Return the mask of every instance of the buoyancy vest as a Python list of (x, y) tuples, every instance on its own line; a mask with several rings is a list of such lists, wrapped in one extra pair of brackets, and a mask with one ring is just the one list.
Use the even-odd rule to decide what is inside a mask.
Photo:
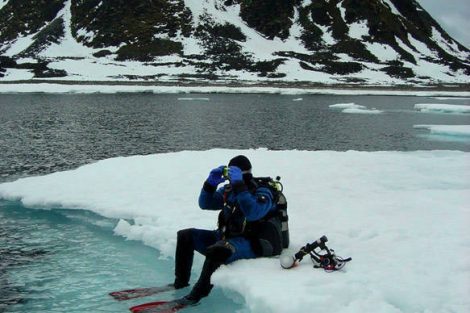
[(287, 202), (283, 192), (283, 188), (279, 177), (275, 180), (269, 177), (258, 177), (251, 180), (249, 188), (249, 192), (255, 194), (258, 188), (263, 187), (269, 189), (273, 197), (273, 202), (275, 209), (270, 211), (262, 218), (256, 221), (247, 221), (237, 202), (233, 198), (231, 186), (227, 185), (224, 190), (224, 199), (225, 205), (224, 209), (220, 212), (218, 221), (219, 227), (225, 238), (229, 238), (239, 236), (243, 236), (250, 240), (254, 252), (259, 256), (266, 256), (279, 255), (283, 248), (289, 247), (289, 234), (287, 208)]

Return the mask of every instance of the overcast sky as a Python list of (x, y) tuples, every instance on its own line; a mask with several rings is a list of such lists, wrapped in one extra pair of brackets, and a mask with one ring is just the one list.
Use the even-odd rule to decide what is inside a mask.
[(438, 21), (442, 28), (447, 31), (450, 36), (468, 48), (470, 48), (470, 0), (417, 0), (424, 9), (437, 21)]

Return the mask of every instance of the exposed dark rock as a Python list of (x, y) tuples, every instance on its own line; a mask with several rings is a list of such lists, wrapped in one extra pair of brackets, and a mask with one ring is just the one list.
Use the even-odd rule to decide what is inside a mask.
[(197, 32), (205, 32), (210, 33), (212, 38), (221, 38), (230, 39), (243, 42), (246, 41), (246, 36), (242, 32), (240, 28), (236, 26), (229, 23), (221, 24), (210, 23), (206, 15), (206, 23), (198, 28)]
[(0, 67), (9, 68), (15, 68), (17, 65), (16, 61), (10, 57), (6, 56), (0, 56)]
[(65, 77), (67, 76), (67, 72), (63, 70), (54, 69), (50, 69), (48, 66), (48, 62), (40, 62), (36, 63), (25, 63), (17, 64), (16, 68), (21, 69), (26, 69), (30, 70), (34, 73), (34, 77), (37, 78), (48, 78), (61, 77)]
[(151, 42), (141, 42), (134, 44), (128, 44), (120, 48), (116, 53), (117, 55), (116, 60), (122, 61), (127, 60), (133, 60), (145, 62), (152, 61), (155, 57), (168, 55), (173, 54), (182, 54), (182, 44), (179, 42), (175, 42), (168, 39), (156, 39)]
[(215, 80), (219, 79), (219, 76), (215, 74), (211, 73), (212, 74), (180, 74), (179, 77), (181, 79), (196, 79)]
[(59, 11), (64, 7), (64, 0), (10, 0), (0, 11), (0, 44), (4, 42), (10, 41), (15, 39), (19, 36), (37, 33), (40, 28), (46, 25), (54, 19)]
[[(205, 48), (205, 55), (213, 61), (209, 64), (205, 63), (200, 64), (199, 67), (206, 70), (213, 71), (217, 69), (232, 70), (250, 69), (253, 63), (251, 57), (242, 53), (240, 44), (238, 39), (234, 39), (233, 36), (227, 37), (219, 36), (220, 30), (230, 24), (222, 25), (215, 23), (211, 17), (206, 15), (200, 17), (201, 21), (195, 32), (195, 36), (202, 42)], [(235, 38), (240, 38), (237, 34)]]
[(379, 59), (368, 50), (366, 48), (362, 42), (356, 39), (346, 39), (339, 42), (332, 46), (332, 52), (337, 53), (342, 53), (347, 54), (352, 57), (358, 60), (379, 63)]
[(383, 68), (382, 71), (388, 74), (389, 76), (402, 79), (405, 79), (414, 77), (415, 75), (412, 69), (408, 67), (400, 66), (395, 66), (391, 65), (393, 66), (388, 66)]
[(159, 80), (157, 79), (163, 76), (162, 74), (158, 74), (158, 75), (120, 75), (113, 78), (123, 79), (121, 78), (132, 80), (151, 80), (149, 81)]
[(355, 62), (325, 62), (325, 65), (323, 69), (326, 72), (332, 74), (344, 75), (351, 74), (359, 72), (363, 69), (363, 65), (361, 63)]
[(32, 71), (35, 75), (35, 78), (54, 78), (65, 77), (68, 75), (66, 71), (65, 70), (55, 69), (51, 69), (47, 67), (42, 67), (44, 68), (38, 68)]
[(307, 8), (301, 8), (299, 11), (299, 21), (303, 28), (302, 33), (300, 38), (306, 48), (312, 51), (319, 50), (325, 46), (322, 37), (323, 33), (321, 29), (317, 26), (316, 26), (311, 17), (312, 12)]
[(294, 5), (301, 1), (296, 0), (241, 0), (241, 10), (240, 14), (244, 21), (246, 21), (248, 25), (263, 34), (268, 38), (272, 39), (276, 37), (283, 39), (287, 38), (289, 35), (289, 31), (294, 13)]
[(284, 58), (280, 58), (275, 60), (269, 61), (260, 61), (253, 64), (251, 70), (255, 72), (260, 72), (260, 76), (267, 76), (271, 75), (277, 70), (278, 66), (282, 64), (286, 59)]
[[(72, 1), (72, 31), (75, 37), (86, 45), (98, 48), (102, 48), (110, 46), (118, 46), (122, 43), (126, 43), (132, 45), (152, 42), (156, 35), (162, 35), (174, 38), (179, 31), (184, 36), (190, 36), (192, 28), (192, 16), (190, 11), (184, 5), (184, 0), (171, 1), (163, 0), (139, 1), (117, 0), (85, 0), (85, 1)], [(94, 34), (93, 39), (88, 39), (84, 37), (77, 35), (78, 29), (83, 29)]]
[(102, 50), (101, 50), (93, 54), (93, 56), (99, 58), (107, 56), (113, 54), (110, 50), (104, 49)]

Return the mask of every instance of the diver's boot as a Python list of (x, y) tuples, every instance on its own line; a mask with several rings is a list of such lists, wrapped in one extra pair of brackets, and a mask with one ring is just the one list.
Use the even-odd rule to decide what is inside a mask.
[(199, 302), (201, 298), (208, 296), (214, 286), (210, 282), (211, 276), (216, 269), (219, 268), (222, 263), (213, 261), (213, 260), (206, 258), (203, 267), (201, 274), (198, 280), (192, 289), (190, 293), (178, 301), (185, 305), (191, 305), (195, 304)]
[(199, 302), (201, 298), (208, 296), (213, 286), (211, 283), (211, 277), (214, 272), (224, 263), (225, 263), (234, 252), (234, 248), (228, 242), (220, 241), (215, 244), (208, 247), (206, 253), (206, 257), (200, 276), (190, 293), (181, 299), (181, 304), (190, 305), (195, 304)]

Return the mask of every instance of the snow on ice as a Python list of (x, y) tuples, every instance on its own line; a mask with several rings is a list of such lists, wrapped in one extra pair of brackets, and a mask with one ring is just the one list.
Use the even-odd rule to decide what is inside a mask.
[[(245, 154), (252, 160), (254, 174), (261, 176), (281, 176), (289, 206), (291, 246), (285, 253), (294, 254), (299, 248), (323, 235), (328, 235), (330, 246), (341, 256), (354, 258), (341, 272), (328, 273), (314, 268), (306, 257), (298, 267), (283, 271), (277, 257), (239, 261), (223, 267), (214, 274), (213, 281), (217, 287), (240, 292), (250, 312), (376, 312), (387, 313), (410, 312), (443, 313), (470, 311), (468, 292), (470, 287), (470, 170), (469, 153), (454, 151), (382, 152), (287, 151), (215, 149), (107, 159), (72, 170), (38, 177), (31, 177), (0, 185), (0, 198), (19, 201), (31, 208), (63, 207), (93, 211), (108, 217), (121, 218), (114, 232), (129, 239), (139, 240), (160, 250), (165, 257), (173, 258), (177, 230), (188, 227), (215, 229), (218, 212), (200, 210), (197, 206), (197, 198), (203, 182), (212, 168), (225, 163), (234, 155)], [(203, 257), (196, 257), (193, 279), (197, 278)]]

